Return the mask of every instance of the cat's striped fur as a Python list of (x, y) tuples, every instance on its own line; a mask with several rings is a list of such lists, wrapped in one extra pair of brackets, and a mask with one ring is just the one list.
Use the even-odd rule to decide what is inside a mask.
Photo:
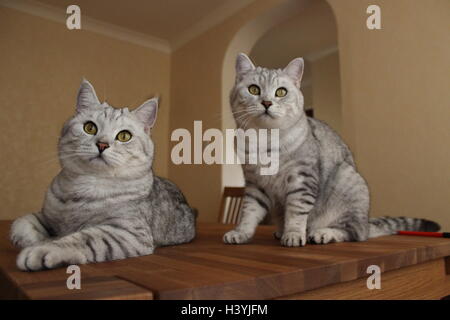
[[(267, 213), (272, 213), (278, 226), (278, 230), (275, 235), (286, 246), (304, 246), (307, 241), (320, 244), (347, 241), (363, 241), (371, 237), (395, 233), (398, 229), (435, 231), (440, 228), (436, 223), (421, 219), (403, 218), (369, 218), (369, 190), (367, 184), (357, 170), (350, 150), (335, 132), (323, 122), (306, 116), (303, 109), (303, 97), (300, 90), (300, 83), (303, 70), (303, 60), (299, 58), (294, 60), (283, 70), (273, 70), (254, 66), (246, 55), (240, 54), (237, 59), (236, 69), (237, 73), (236, 82), (230, 96), (231, 105), (238, 127), (244, 129), (250, 128), (259, 129), (279, 128), (279, 172), (274, 175), (260, 175), (259, 165), (244, 164), (243, 168), (246, 181), (246, 187), (241, 214), (242, 218), (236, 228), (224, 235), (224, 242), (237, 244), (248, 242), (252, 237), (257, 226), (264, 218)], [(276, 97), (275, 93), (278, 88), (285, 88), (288, 93), (283, 97)], [(251, 94), (248, 87), (252, 85), (256, 85), (261, 89), (259, 94)]]
[[(46, 194), (43, 206), (40, 212), (24, 216), (14, 221), (11, 231), (11, 240), (17, 246), (23, 248), (18, 257), (17, 264), (20, 269), (31, 271), (57, 267), (63, 265), (106, 261), (151, 254), (156, 247), (190, 242), (195, 237), (195, 215), (179, 189), (170, 181), (153, 175), (151, 166), (153, 158), (153, 144), (149, 136), (149, 130), (155, 122), (157, 109), (157, 99), (149, 100), (136, 110), (131, 112), (126, 109), (114, 109), (105, 103), (100, 104), (93, 88), (87, 81), (83, 81), (78, 98), (77, 113), (64, 126), (59, 144), (59, 154), (62, 170), (53, 180)], [(82, 131), (86, 121), (92, 121), (98, 126), (98, 134), (89, 135)], [(127, 130), (132, 133), (132, 138), (126, 144), (114, 139), (120, 130)], [(102, 152), (95, 146), (98, 141), (109, 143), (109, 148)]]

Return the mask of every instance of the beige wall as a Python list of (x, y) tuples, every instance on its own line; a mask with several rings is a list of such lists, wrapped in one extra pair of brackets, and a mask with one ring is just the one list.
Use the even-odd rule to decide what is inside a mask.
[(292, 59), (300, 56), (304, 58), (306, 62), (302, 82), (302, 91), (305, 98), (305, 106), (314, 106), (315, 117), (324, 120), (340, 133), (341, 127), (341, 107), (339, 61), (337, 49), (337, 25), (331, 6), (324, 0), (315, 0), (294, 16), (273, 27), (258, 40), (251, 50), (251, 57), (256, 64), (272, 68), (281, 68), (287, 65)]
[(70, 31), (62, 24), (43, 19), (0, 6), (0, 129), (0, 174), (0, 219), (13, 218), (28, 212), (39, 210), (47, 187), (59, 167), (56, 156), (56, 146), (62, 124), (74, 111), (76, 93), (83, 75), (95, 85), (100, 99), (105, 99), (114, 106), (122, 106), (137, 107), (146, 99), (157, 93), (163, 97), (157, 124), (153, 133), (156, 146), (156, 159), (154, 167), (159, 175), (168, 176), (168, 141), (170, 56), (153, 50), (85, 31)]
[[(60, 25), (0, 7), (0, 105), (2, 109), (0, 142), (2, 146), (0, 157), (2, 218), (11, 217), (39, 208), (46, 186), (57, 170), (57, 163), (45, 160), (54, 158), (55, 145), (62, 123), (72, 112), (74, 96), (81, 76), (86, 76), (96, 85), (100, 96), (104, 97), (102, 86), (107, 88), (106, 95), (111, 104), (136, 106), (155, 91), (163, 96), (163, 105), (155, 135), (158, 151), (156, 169), (178, 183), (192, 205), (200, 209), (200, 221), (216, 221), (221, 193), (221, 168), (217, 165), (176, 166), (168, 162), (167, 129), (170, 98), (170, 130), (181, 128), (192, 129), (193, 120), (203, 120), (204, 128), (222, 128), (222, 106), (227, 94), (222, 88), (231, 85), (222, 83), (222, 68), (232, 71), (233, 52), (226, 60), (230, 43), (235, 51), (240, 49), (234, 37), (245, 26), (250, 26), (241, 40), (254, 43), (268, 28), (257, 17), (266, 16), (291, 0), (260, 0), (185, 45), (170, 56), (88, 32), (68, 31)], [(449, 104), (450, 98), (450, 35), (448, 29), (450, 18), (450, 2), (446, 0), (369, 0), (329, 0), (337, 20), (342, 93), (342, 134), (356, 155), (357, 164), (370, 185), (372, 197), (372, 215), (404, 215), (434, 219), (450, 230), (448, 199), (450, 192)], [(382, 9), (382, 30), (370, 31), (365, 27), (366, 9), (369, 4), (379, 4)], [(278, 11), (274, 16), (282, 19)]]
[(312, 75), (312, 88), (314, 116), (316, 118), (324, 121), (340, 134), (342, 133), (341, 96), (340, 71), (339, 68), (339, 54), (336, 52), (311, 63)]
[(313, 89), (311, 84), (307, 85), (309, 86), (302, 86), (302, 88), (301, 90), (304, 97), (304, 105), (305, 109), (310, 109), (311, 106), (312, 108), (313, 102)]
[[(285, 66), (294, 58), (301, 57), (307, 58), (337, 45), (337, 37), (336, 22), (330, 5), (324, 0), (312, 0), (302, 9), (299, 8), (292, 12), (293, 16), (272, 27), (261, 37), (256, 42), (251, 50), (251, 56), (256, 64), (270, 68), (281, 68)], [(309, 69), (305, 67), (304, 80), (309, 78)]]
[[(283, 0), (258, 0), (245, 9), (190, 42), (173, 53), (172, 60), (171, 87), (171, 107), (170, 126), (171, 130), (179, 128), (186, 128), (192, 131), (194, 120), (203, 120), (203, 130), (222, 127), (222, 71), (223, 61), (229, 44), (238, 30), (247, 22), (278, 4), (283, 3)], [(175, 165), (171, 163), (169, 167), (169, 177), (181, 187), (191, 205), (199, 209), (199, 221), (217, 221), (222, 190), (221, 183), (221, 167), (217, 165)]]
[[(235, 124), (230, 109), (228, 99), (228, 92), (234, 82), (234, 65), (236, 52), (244, 52), (249, 53), (252, 60), (256, 65), (272, 68), (281, 68), (285, 66), (293, 59), (302, 56), (305, 60), (305, 66), (302, 81), (302, 91), (305, 102), (305, 107), (310, 108), (313, 104), (312, 63), (325, 55), (337, 50), (337, 28), (332, 9), (325, 0), (303, 1), (286, 1), (245, 24), (234, 37), (227, 50), (223, 66), (222, 79), (222, 92), (223, 96), (222, 115), (222, 129), (234, 128)], [(324, 104), (328, 98), (333, 98), (336, 93), (340, 93), (339, 74), (330, 74), (337, 69), (329, 70), (320, 67), (321, 63), (319, 63), (315, 74), (316, 78), (321, 78), (321, 82), (314, 92), (316, 96), (323, 94), (320, 100), (321, 117), (329, 118), (335, 115), (340, 111), (330, 110), (330, 106)], [(245, 182), (240, 165), (223, 165), (222, 170), (222, 186), (244, 186)], [(339, 107), (340, 100), (336, 101), (331, 107)], [(234, 153), (231, 148), (226, 153)], [(323, 77), (319, 75), (319, 71), (324, 73)], [(329, 87), (335, 85), (330, 92)], [(334, 120), (333, 125), (340, 121)], [(338, 65), (338, 58), (334, 60)], [(335, 80), (333, 84), (329, 82)], [(324, 92), (319, 91), (324, 88)]]
[[(450, 75), (450, 0), (401, 0), (393, 1), (329, 0), (337, 16), (341, 75), (344, 131), (351, 142), (359, 168), (369, 183), (372, 199), (372, 215), (384, 215), (426, 217), (440, 222), (444, 229), (450, 230), (449, 198), (450, 194)], [(371, 31), (365, 28), (365, 10), (369, 4), (379, 4), (382, 10), (382, 30)]]
[[(372, 198), (371, 215), (404, 215), (434, 219), (440, 222), (446, 229), (450, 229), (448, 202), (450, 191), (449, 167), (450, 151), (448, 147), (450, 111), (448, 104), (450, 100), (450, 52), (448, 24), (450, 20), (450, 2), (446, 0), (403, 0), (393, 1), (329, 0), (337, 19), (342, 91), (342, 131), (344, 138), (355, 152), (358, 166), (370, 184)], [(171, 84), (172, 95), (171, 128), (191, 126), (194, 119), (203, 119), (207, 127), (218, 127), (221, 103), (226, 100), (221, 91), (221, 68), (224, 62), (224, 54), (235, 33), (254, 17), (259, 16), (285, 2), (260, 0), (248, 8), (183, 47), (174, 54)], [(192, 203), (200, 209), (200, 220), (216, 220), (220, 196), (220, 168), (216, 166), (171, 166), (168, 175), (181, 186)], [(366, 9), (369, 4), (379, 4), (382, 8), (383, 30), (369, 31), (365, 25), (367, 16)], [(252, 28), (258, 36), (258, 21)]]

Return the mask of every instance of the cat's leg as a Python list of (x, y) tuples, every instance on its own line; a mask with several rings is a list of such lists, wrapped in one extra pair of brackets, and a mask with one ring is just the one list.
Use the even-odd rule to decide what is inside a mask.
[(43, 215), (39, 212), (26, 215), (19, 218), (14, 221), (11, 227), (10, 238), (14, 246), (21, 248), (28, 247), (39, 243), (49, 239), (51, 235), (49, 233), (48, 227), (45, 226), (45, 220)]
[(362, 241), (367, 240), (369, 229), (368, 219), (369, 205), (369, 191), (365, 181), (352, 165), (343, 162), (340, 166), (335, 175), (324, 191), (326, 194), (326, 202), (324, 212), (317, 218), (309, 224), (310, 228), (309, 241), (318, 244), (325, 244), (333, 242), (354, 241)]
[(284, 212), (283, 208), (278, 205), (273, 209), (273, 218), (275, 222), (275, 224), (277, 228), (273, 235), (275, 239), (280, 240), (284, 232), (284, 222), (285, 224), (284, 217)]
[(151, 254), (154, 250), (153, 239), (151, 235), (149, 227), (145, 227), (145, 221), (136, 222), (131, 224), (123, 221), (125, 219), (116, 219), (107, 223), (93, 227), (89, 227), (78, 232), (73, 233), (55, 240), (25, 248), (20, 253), (17, 259), (17, 265), (19, 269), (26, 271), (33, 271), (56, 268), (64, 265), (79, 264), (115, 260), (138, 256)]
[(307, 234), (306, 235), (308, 215), (314, 207), (319, 189), (318, 182), (318, 172), (316, 163), (306, 164), (306, 163), (295, 168), (295, 172), (291, 172), (287, 177), (287, 190), (285, 202), (285, 218), (284, 231), (281, 240), (281, 245), (292, 247), (304, 246), (306, 244)]
[(228, 232), (223, 236), (223, 241), (228, 244), (241, 244), (249, 242), (253, 236), (258, 225), (264, 218), (268, 212), (271, 204), (270, 199), (264, 191), (252, 185), (246, 187), (241, 213), (242, 217), (239, 223), (235, 229)]
[(335, 242), (340, 242), (349, 241), (349, 235), (344, 229), (338, 228), (320, 228), (315, 230), (314, 230), (309, 237), (309, 241), (312, 243), (319, 244), (325, 244)]
[(297, 199), (287, 199), (287, 208), (285, 212), (285, 222), (284, 231), (281, 237), (281, 244), (284, 246), (293, 247), (304, 246), (306, 243), (306, 237), (307, 221), (309, 212), (313, 207), (309, 205), (310, 209), (305, 208), (305, 206), (300, 206), (301, 200)]

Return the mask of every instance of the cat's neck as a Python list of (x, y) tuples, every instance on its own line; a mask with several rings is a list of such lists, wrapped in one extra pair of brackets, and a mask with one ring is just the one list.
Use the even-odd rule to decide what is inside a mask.
[[(280, 154), (288, 154), (296, 152), (300, 147), (307, 139), (311, 131), (306, 114), (302, 114), (297, 121), (288, 127), (276, 129), (279, 133), (276, 135), (270, 130), (270, 134), (267, 135), (267, 145), (270, 145), (269, 149), (273, 150), (278, 149)], [(245, 148), (240, 149), (238, 143), (237, 149), (241, 151), (245, 151), (246, 154), (254, 153), (258, 153), (260, 147), (259, 142), (253, 145), (244, 144)], [(275, 136), (278, 139), (277, 144), (274, 140)], [(265, 127), (263, 130), (267, 130)], [(255, 130), (262, 129), (259, 128)], [(259, 136), (256, 138), (259, 139)]]
[(53, 183), (56, 183), (62, 192), (68, 196), (72, 195), (83, 198), (97, 198), (112, 197), (125, 193), (135, 193), (137, 198), (143, 197), (151, 191), (153, 184), (153, 175), (152, 170), (143, 173), (138, 177), (110, 177), (79, 174), (63, 169), (55, 179)]
[(285, 128), (279, 130), (279, 134), (280, 150), (282, 154), (286, 152), (290, 153), (298, 150), (301, 145), (306, 141), (308, 136), (310, 133), (310, 128), (307, 117), (304, 113), (294, 124), (289, 127)]

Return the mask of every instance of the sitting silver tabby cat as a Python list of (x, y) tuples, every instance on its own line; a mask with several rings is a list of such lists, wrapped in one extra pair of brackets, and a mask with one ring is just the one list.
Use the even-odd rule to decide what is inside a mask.
[(158, 100), (154, 98), (146, 102), (135, 110), (115, 109), (106, 103), (100, 103), (94, 89), (88, 81), (84, 80), (78, 94), (76, 114), (65, 123), (59, 142), (59, 157), (62, 169), (52, 182), (47, 192), (41, 211), (18, 218), (12, 225), (11, 238), (13, 244), (23, 249), (18, 256), (17, 265), (19, 269), (31, 271), (53, 268), (65, 265), (98, 262), (152, 254), (156, 247), (186, 243), (195, 237), (195, 212), (189, 206), (180, 190), (172, 182), (153, 175), (152, 166), (154, 147), (149, 135), (156, 119)]
[(281, 240), (282, 245), (292, 247), (303, 246), (308, 242), (320, 244), (347, 241), (363, 241), (371, 237), (392, 234), (399, 230), (437, 231), (440, 227), (435, 223), (424, 219), (406, 218), (369, 218), (369, 191), (366, 182), (357, 171), (351, 152), (342, 140), (331, 128), (321, 121), (307, 117), (304, 111), (304, 102), (300, 87), (304, 64), (302, 58), (293, 59), (284, 69), (268, 69), (255, 66), (245, 54), (239, 54), (236, 63), (236, 82), (230, 96), (231, 107), (238, 127), (244, 129), (279, 129), (279, 172), (273, 175), (260, 175), (260, 166), (256, 164), (244, 164), (243, 168), (246, 181), (245, 194), (241, 211), (241, 219), (236, 228), (224, 235), (224, 243), (239, 244), (250, 241), (257, 226), (268, 212), (272, 213), (278, 227), (275, 237)]

